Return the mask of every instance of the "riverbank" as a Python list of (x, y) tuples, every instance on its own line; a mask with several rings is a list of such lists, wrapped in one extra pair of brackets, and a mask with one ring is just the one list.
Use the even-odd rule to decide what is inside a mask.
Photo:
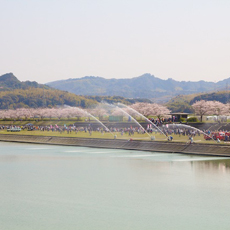
[[(102, 127), (100, 123), (94, 120), (89, 121), (89, 120), (85, 121), (74, 119), (65, 119), (57, 120), (59, 119), (52, 120), (48, 119), (45, 119), (41, 120), (9, 120), (0, 120), (0, 126), (24, 126), (29, 123), (36, 127), (37, 126), (48, 126), (52, 125), (53, 126), (57, 125), (62, 127), (65, 126), (70, 126), (74, 125), (77, 127), (89, 127), (89, 125), (94, 129)], [(213, 131), (220, 130), (230, 130), (230, 123), (224, 122), (226, 123), (206, 122), (193, 122), (189, 123), (174, 123), (177, 124), (185, 124), (198, 129), (203, 130), (209, 130)], [(102, 120), (102, 122), (106, 127), (111, 128), (130, 128), (130, 126), (135, 127), (139, 127), (133, 122), (129, 122), (125, 121), (121, 122), (110, 122), (106, 120)], [(138, 121), (142, 127), (143, 126), (146, 130), (147, 127), (150, 123), (142, 120), (138, 120)]]
[(73, 146), (81, 146), (99, 148), (123, 149), (132, 150), (150, 151), (157, 152), (179, 153), (188, 154), (202, 155), (217, 156), (224, 156), (230, 157), (230, 146), (226, 145), (216, 144), (206, 144), (198, 143), (190, 144), (177, 142), (173, 142), (161, 141), (162, 142), (154, 141), (124, 140), (106, 139), (88, 138), (66, 137), (49, 136), (31, 135), (4, 134), (0, 134), (0, 141), (9, 142), (33, 143), (36, 144), (60, 145)]

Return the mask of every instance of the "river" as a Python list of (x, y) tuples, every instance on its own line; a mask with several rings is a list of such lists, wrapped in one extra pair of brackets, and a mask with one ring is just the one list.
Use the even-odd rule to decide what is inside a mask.
[(98, 230), (149, 230), (153, 229), (160, 230), (192, 230), (217, 229), (226, 230), (230, 228), (230, 158), (196, 156), (188, 155), (139, 151), (77, 147), (56, 146), (0, 142), (0, 230), (7, 230)]

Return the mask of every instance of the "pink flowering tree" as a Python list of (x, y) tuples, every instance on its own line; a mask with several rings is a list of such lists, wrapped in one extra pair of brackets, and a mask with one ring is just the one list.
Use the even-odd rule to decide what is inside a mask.
[(45, 116), (50, 118), (51, 121), (51, 117), (52, 118), (56, 117), (56, 113), (57, 109), (55, 108), (48, 108), (50, 109), (46, 109), (45, 112)]
[(136, 103), (130, 106), (130, 107), (137, 111), (143, 115), (147, 117), (148, 116), (150, 115), (149, 106), (150, 103)]
[(153, 106), (151, 106), (151, 111), (153, 115), (158, 117), (160, 119), (163, 117), (168, 117), (171, 111), (165, 106), (159, 104), (153, 103), (155, 104), (149, 104)]
[(31, 117), (33, 109), (27, 108), (22, 108), (22, 111), (21, 112), (23, 116), (25, 119), (29, 119)]
[(34, 117), (37, 117), (41, 119), (42, 121), (46, 116), (46, 109), (42, 108), (37, 108), (39, 109), (34, 110)]
[(225, 104), (225, 115), (230, 115), (230, 103), (226, 103), (228, 104)]
[(8, 110), (7, 111), (7, 118), (14, 119), (16, 118), (16, 111), (11, 109), (10, 109)]
[(5, 110), (0, 110), (0, 119), (6, 119), (7, 117), (7, 111)]
[(92, 109), (88, 111), (89, 113), (99, 118), (99, 120), (102, 120), (104, 116), (107, 116), (108, 114), (108, 113), (105, 109), (101, 108), (94, 108), (96, 109)]
[(170, 110), (165, 106), (159, 104), (153, 103), (137, 103), (133, 105), (130, 107), (134, 109), (146, 117), (150, 116), (151, 115), (156, 116), (160, 119), (161, 118), (169, 115), (170, 114)]
[(211, 107), (213, 111), (213, 114), (217, 116), (218, 117), (221, 115), (225, 115), (226, 113), (226, 105), (218, 101), (212, 101)]
[(208, 101), (202, 100), (200, 101), (196, 101), (192, 106), (194, 110), (196, 115), (200, 116), (200, 120), (202, 123), (203, 116), (206, 115), (213, 114), (214, 112), (213, 103), (212, 101)]

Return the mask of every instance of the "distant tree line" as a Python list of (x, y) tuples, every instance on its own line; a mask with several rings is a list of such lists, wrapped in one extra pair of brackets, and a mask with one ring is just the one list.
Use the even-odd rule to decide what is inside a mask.
[(93, 105), (97, 104), (97, 101), (80, 96), (75, 95), (75, 94), (63, 91), (51, 89), (34, 88), (24, 89), (19, 89), (8, 91), (4, 91), (0, 92), (0, 109), (5, 109), (28, 108), (35, 108), (46, 107), (50, 108), (52, 107), (65, 105), (74, 106), (79, 106), (83, 108), (89, 107)]
[(139, 102), (147, 103), (151, 103), (152, 102), (148, 99), (144, 98), (125, 98), (121, 96), (84, 96), (87, 98), (95, 100), (98, 102), (104, 102), (102, 101), (109, 103), (119, 103), (117, 102), (129, 105), (132, 104)]
[(194, 107), (192, 106), (195, 102), (203, 100), (204, 101), (216, 101), (225, 104), (229, 103), (230, 99), (230, 91), (221, 91), (217, 92), (201, 94), (197, 95), (198, 94), (190, 95), (179, 95), (173, 98), (168, 102), (165, 105), (173, 112), (180, 112), (193, 113), (194, 111)]
[(207, 94), (203, 94), (195, 97), (190, 101), (190, 104), (192, 104), (196, 102), (197, 101), (203, 100), (208, 101), (218, 101), (225, 104), (229, 102), (230, 98), (229, 93), (230, 95), (230, 91), (219, 91), (221, 92), (216, 92)]
[[(45, 118), (59, 118), (57, 119), (66, 118), (72, 118), (89, 117), (92, 115), (99, 118), (101, 121), (103, 117), (114, 116), (122, 116), (126, 117), (130, 115), (139, 117), (140, 116), (135, 110), (147, 117), (151, 115), (153, 116), (157, 116), (159, 119), (165, 116), (167, 117), (170, 112), (166, 107), (161, 105), (148, 103), (136, 103), (128, 107), (121, 109), (116, 106), (111, 106), (107, 104), (99, 104), (97, 107), (89, 109), (83, 109), (79, 107), (73, 107), (67, 106), (69, 107), (49, 108), (40, 108), (36, 109), (32, 108), (21, 108), (4, 110), (0, 110), (0, 119), (11, 119), (11, 120), (15, 119), (20, 120), (24, 119), (37, 118), (42, 120)], [(129, 109), (133, 108), (134, 110)]]
[(5, 109), (28, 108), (39, 108), (43, 107), (50, 108), (66, 105), (74, 107), (74, 106), (79, 107), (86, 108), (95, 107), (98, 103), (102, 102), (106, 102), (110, 104), (119, 102), (128, 105), (133, 104), (136, 102), (149, 102), (149, 99), (127, 99), (123, 97), (117, 96), (81, 96), (71, 93), (64, 91), (48, 88), (50, 89), (40, 88), (29, 88), (27, 89), (16, 89), (8, 91), (8, 90), (4, 91), (0, 91), (0, 109)]

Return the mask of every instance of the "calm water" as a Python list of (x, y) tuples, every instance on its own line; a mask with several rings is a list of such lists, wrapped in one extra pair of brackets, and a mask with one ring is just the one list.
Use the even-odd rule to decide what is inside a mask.
[(79, 147), (73, 147), (4, 143), (0, 142), (0, 230), (67, 230), (71, 229), (88, 230), (149, 230), (153, 229), (160, 230), (195, 230), (230, 229), (230, 160), (216, 157), (202, 157), (186, 155), (137, 151), (102, 149)]

